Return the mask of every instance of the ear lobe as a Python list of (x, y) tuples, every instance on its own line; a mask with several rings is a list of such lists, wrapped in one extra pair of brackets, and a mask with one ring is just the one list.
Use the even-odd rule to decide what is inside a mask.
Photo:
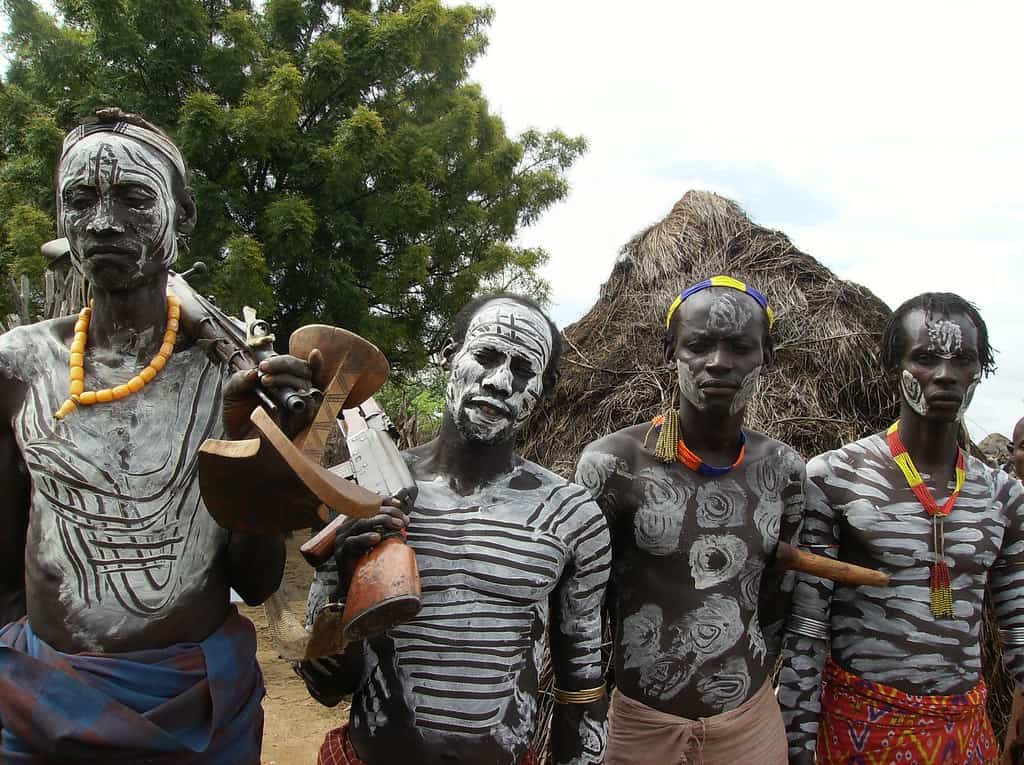
[(451, 367), (451, 361), (453, 357), (458, 350), (460, 346), (455, 342), (453, 338), (449, 337), (447, 343), (441, 352), (442, 360), (441, 365), (442, 369), (450, 371)]
[(176, 212), (176, 233), (188, 236), (192, 234), (196, 225), (197, 213), (193, 193), (191, 188), (186, 188), (184, 196), (178, 200)]

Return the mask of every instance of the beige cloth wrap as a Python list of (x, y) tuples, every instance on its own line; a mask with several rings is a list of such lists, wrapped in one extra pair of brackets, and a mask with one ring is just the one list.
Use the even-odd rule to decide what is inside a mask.
[(690, 720), (656, 710), (624, 695), (617, 689), (612, 693), (606, 765), (787, 765), (787, 741), (781, 712), (770, 682), (766, 681), (757, 693), (737, 708), (711, 717)]

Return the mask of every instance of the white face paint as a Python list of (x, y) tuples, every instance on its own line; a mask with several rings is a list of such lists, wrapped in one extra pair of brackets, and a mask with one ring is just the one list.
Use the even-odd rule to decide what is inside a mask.
[(450, 358), (451, 372), (446, 392), (447, 407), (460, 431), (467, 440), (490, 444), (508, 440), (524, 424), (537, 405), (543, 392), (543, 374), (551, 354), (553, 340), (549, 326), (542, 313), (512, 300), (500, 298), (488, 302), (472, 317), (462, 347)]
[(959, 325), (946, 319), (936, 321), (930, 321), (926, 323), (929, 340), (929, 349), (942, 358), (951, 359), (962, 350), (962, 332)]
[[(719, 292), (699, 293), (690, 298), (679, 310), (679, 322), (683, 323), (677, 330), (686, 334), (681, 338), (684, 342), (677, 350), (676, 366), (679, 387), (683, 398), (700, 411), (706, 411), (713, 403), (701, 387), (698, 377), (707, 370), (715, 352), (713, 348), (725, 339), (730, 345), (747, 333), (755, 320), (759, 308), (752, 298), (727, 288)], [(737, 385), (735, 394), (729, 402), (729, 414), (734, 415), (746, 407), (756, 390), (762, 368), (760, 364), (751, 368), (737, 381), (733, 375), (727, 385)], [(750, 363), (749, 354), (732, 352), (738, 373)], [(705, 385), (711, 381), (704, 375)], [(694, 350), (684, 350), (692, 346)]]
[(111, 289), (132, 287), (154, 273), (167, 269), (177, 257), (175, 216), (177, 208), (174, 192), (176, 172), (170, 162), (152, 147), (123, 135), (101, 132), (88, 136), (73, 146), (61, 162), (59, 174), (58, 203), (59, 227), (69, 241), (74, 262), (92, 282)]
[(903, 396), (910, 407), (916, 412), (922, 416), (927, 415), (928, 407), (919, 381), (908, 370), (903, 369), (900, 378), (900, 389)]
[(729, 408), (730, 415), (733, 415), (745, 408), (756, 391), (758, 382), (760, 378), (763, 366), (759, 365), (743, 378), (740, 387)]

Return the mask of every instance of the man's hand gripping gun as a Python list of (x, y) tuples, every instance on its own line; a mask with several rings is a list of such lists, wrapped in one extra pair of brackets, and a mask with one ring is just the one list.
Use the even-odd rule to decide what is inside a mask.
[[(413, 617), (421, 608), (419, 575), (414, 552), (404, 542), (404, 531), (381, 530), (381, 541), (356, 562), (347, 591), (341, 621), (341, 629), (346, 642), (361, 640), (380, 633)], [(344, 411), (344, 428), (350, 460), (331, 469), (382, 496), (396, 499), (406, 511), (412, 506), (417, 495), (416, 483), (390, 435), (391, 426), (387, 416), (371, 397), (358, 408)], [(335, 541), (350, 519), (339, 516), (303, 545), (300, 550), (310, 565), (317, 566), (335, 553)]]

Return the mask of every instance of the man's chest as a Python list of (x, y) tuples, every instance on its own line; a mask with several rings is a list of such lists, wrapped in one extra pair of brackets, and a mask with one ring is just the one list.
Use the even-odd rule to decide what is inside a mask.
[[(967, 481), (948, 517), (932, 517), (908, 486), (896, 484), (884, 497), (876, 495), (849, 498), (839, 507), (838, 520), (841, 545), (857, 558), (893, 569), (929, 566), (941, 553), (956, 574), (981, 574), (992, 566), (1000, 550), (1006, 526), (1003, 510), (983, 484)], [(935, 492), (940, 507), (953, 490), (951, 485)]]
[(411, 517), (406, 539), (415, 551), (425, 600), (448, 599), (465, 596), (516, 604), (523, 606), (545, 601), (561, 577), (569, 550), (550, 514), (552, 510), (543, 501), (530, 503), (521, 497), (513, 498), (501, 495), (468, 498), (452, 497), (450, 493), (422, 487)]
[(754, 466), (751, 470), (709, 479), (686, 472), (680, 465), (643, 467), (634, 477), (628, 511), (622, 515), (615, 530), (617, 545), (641, 556), (660, 559), (663, 564), (675, 559), (691, 569), (698, 587), (720, 577), (726, 578), (738, 572), (749, 557), (762, 557), (773, 552), (777, 544), (785, 505), (781, 478), (771, 470)]

